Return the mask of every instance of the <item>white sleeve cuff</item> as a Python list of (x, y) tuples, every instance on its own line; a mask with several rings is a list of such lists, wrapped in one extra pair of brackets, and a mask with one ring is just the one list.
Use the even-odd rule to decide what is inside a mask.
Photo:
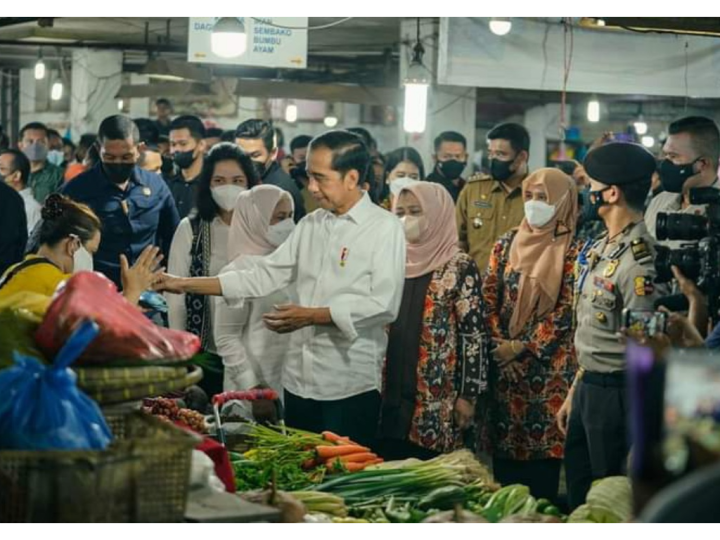
[(343, 306), (336, 302), (331, 302), (329, 309), (333, 323), (337, 326), (348, 340), (352, 342), (356, 340), (358, 336), (358, 334), (355, 328), (350, 311), (347, 307)]

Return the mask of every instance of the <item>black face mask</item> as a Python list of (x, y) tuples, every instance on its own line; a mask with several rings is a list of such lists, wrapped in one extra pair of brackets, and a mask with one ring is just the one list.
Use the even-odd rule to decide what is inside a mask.
[(490, 171), (491, 177), (495, 180), (502, 182), (506, 181), (512, 176), (513, 172), (510, 168), (514, 160), (504, 161), (496, 159), (490, 159)]
[(253, 164), (260, 179), (263, 179), (267, 173), (268, 169), (269, 168), (267, 164), (263, 162), (253, 161)]
[(658, 172), (660, 176), (662, 187), (666, 192), (675, 193), (682, 193), (684, 184), (688, 179), (697, 174), (693, 168), (694, 164), (701, 158), (699, 158), (690, 163), (677, 165), (666, 159), (661, 162), (658, 168)]
[[(583, 195), (584, 203), (582, 210), (582, 217), (585, 222), (598, 221), (602, 220), (599, 214), (599, 209), (603, 206), (609, 204), (603, 199), (602, 194), (606, 191), (610, 189), (610, 186), (601, 190), (596, 191), (592, 191), (589, 189), (583, 191), (587, 195)], [(594, 197), (595, 202), (592, 201)]]
[(306, 171), (307, 165), (306, 160), (298, 163), (294, 168), (290, 170), (290, 175), (296, 182), (300, 182), (304, 179), (308, 179), (307, 170)]
[(459, 179), (461, 175), (466, 166), (466, 162), (462, 162), (457, 160), (450, 160), (446, 161), (438, 162), (439, 171), (446, 179), (451, 180)]
[(102, 162), (102, 169), (107, 178), (113, 183), (118, 184), (122, 184), (129, 179), (136, 164), (128, 163), (110, 163)]
[(181, 169), (186, 169), (190, 168), (193, 164), (195, 160), (194, 154), (194, 150), (195, 149), (183, 152), (176, 152), (173, 156), (173, 160), (177, 165)]

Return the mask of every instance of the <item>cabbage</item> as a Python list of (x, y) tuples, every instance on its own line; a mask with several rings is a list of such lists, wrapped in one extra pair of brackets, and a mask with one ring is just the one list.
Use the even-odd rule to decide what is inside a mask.
[(622, 476), (610, 477), (595, 482), (587, 495), (586, 504), (579, 507), (569, 516), (568, 523), (622, 523), (632, 520), (632, 492), (629, 478)]
[(602, 517), (612, 521), (600, 521), (613, 523), (622, 522), (626, 522), (632, 520), (632, 491), (630, 481), (626, 476), (617, 476), (603, 479), (595, 483), (588, 494), (586, 501), (589, 506), (593, 509), (593, 515), (597, 517)]

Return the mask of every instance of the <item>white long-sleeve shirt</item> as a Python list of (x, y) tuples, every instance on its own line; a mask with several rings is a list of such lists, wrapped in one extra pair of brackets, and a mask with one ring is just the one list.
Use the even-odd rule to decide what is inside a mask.
[(293, 352), (288, 359), (283, 377), (285, 389), (302, 398), (328, 401), (343, 399), (381, 388), (382, 361), (387, 347), (386, 326), (396, 319), (400, 306), (405, 276), (406, 245), (401, 222), (392, 214), (373, 204), (366, 194), (346, 215), (338, 216), (325, 210), (318, 210), (302, 219), (289, 239), (270, 256), (253, 261), (252, 269), (223, 273), (219, 277), (224, 297), (231, 306), (241, 306), (246, 298), (263, 298), (296, 282), (300, 306), (329, 308), (334, 325), (307, 327), (292, 333)]
[[(214, 338), (218, 354), (226, 367), (235, 367), (231, 388), (224, 387), (224, 391), (241, 390), (248, 390), (260, 385), (268, 386), (282, 395), (282, 373), (287, 359), (292, 353), (291, 334), (278, 334), (268, 329), (262, 319), (263, 315), (274, 311), (274, 306), (298, 302), (294, 286), (273, 293), (267, 297), (247, 301), (241, 308), (232, 308), (221, 298), (215, 299), (214, 324)], [(223, 269), (221, 273), (244, 270), (252, 267), (253, 261), (261, 257), (255, 256), (246, 256), (235, 260)]]
[[(172, 240), (168, 263), (168, 273), (183, 277), (189, 277), (192, 258), (192, 245), (193, 237), (192, 228), (189, 218), (184, 218), (179, 225)], [(228, 263), (227, 247), (228, 243), (229, 227), (217, 216), (210, 225), (211, 248), (209, 270), (209, 277), (217, 276)], [(173, 329), (185, 331), (186, 327), (187, 312), (185, 300), (185, 295), (177, 295), (167, 294), (169, 327)], [(209, 348), (209, 352), (216, 353), (216, 348), (211, 336)], [(214, 316), (214, 302), (210, 301), (211, 327)]]

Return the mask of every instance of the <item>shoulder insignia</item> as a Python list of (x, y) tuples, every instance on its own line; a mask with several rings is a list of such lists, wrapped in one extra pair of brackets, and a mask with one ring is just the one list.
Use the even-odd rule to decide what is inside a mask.
[(647, 244), (643, 238), (637, 238), (631, 241), (631, 249), (635, 260), (639, 261), (653, 256)]
[(468, 183), (481, 182), (492, 181), (492, 179), (489, 175), (481, 173), (476, 173), (469, 177), (467, 181)]

